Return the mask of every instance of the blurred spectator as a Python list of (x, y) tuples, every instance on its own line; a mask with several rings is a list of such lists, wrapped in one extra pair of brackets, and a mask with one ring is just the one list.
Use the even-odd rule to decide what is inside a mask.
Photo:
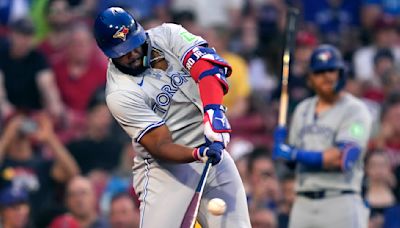
[(91, 98), (97, 90), (105, 85), (106, 77), (106, 70), (107, 60), (99, 51), (95, 45), (95, 42), (88, 27), (82, 24), (76, 24), (71, 30), (70, 39), (65, 54), (61, 58), (54, 62), (52, 66), (56, 76), (56, 81), (60, 91), (61, 97), (66, 106), (67, 110), (64, 116), (63, 128), (60, 132), (60, 136), (64, 142), (81, 137), (84, 132), (85, 126), (86, 111)]
[(385, 97), (385, 92), (383, 88), (383, 78), (385, 74), (394, 68), (395, 60), (391, 50), (387, 49), (379, 49), (376, 53), (373, 60), (374, 66), (374, 77), (369, 80), (364, 81), (363, 85), (364, 91), (363, 97), (379, 103), (382, 103)]
[(280, 196), (280, 187), (277, 178), (275, 170), (274, 164), (268, 154), (269, 154), (267, 150), (260, 148), (256, 148), (250, 155), (248, 164), (249, 180), (251, 185), (251, 189), (248, 195), (249, 210), (260, 208), (268, 208), (274, 211), (278, 210), (277, 209), (277, 204), (279, 200)]
[(121, 193), (114, 196), (111, 201), (111, 208), (109, 217), (111, 228), (138, 228), (140, 219), (139, 218), (139, 211), (132, 198), (132, 196), (127, 193)]
[(194, 34), (198, 35), (201, 34), (202, 30), (201, 26), (197, 23), (196, 17), (192, 11), (184, 10), (184, 11), (173, 12), (172, 19), (173, 23), (179, 24), (181, 25), (191, 33)]
[(87, 115), (87, 127), (83, 138), (72, 141), (66, 145), (72, 155), (76, 160), (84, 175), (88, 174), (91, 170), (100, 169), (109, 172), (111, 172), (117, 168), (120, 160), (122, 148), (122, 144), (110, 136), (110, 128), (113, 120), (105, 102), (104, 92), (99, 92), (92, 100), (89, 104)]
[(2, 0), (0, 6), (0, 25), (7, 25), (15, 21), (25, 17), (28, 16), (29, 12), (29, 5), (30, 1), (28, 0)]
[(199, 25), (203, 27), (211, 27), (219, 25), (231, 29), (235, 30), (241, 23), (241, 11), (244, 5), (244, 0), (222, 0), (218, 1), (212, 0), (175, 0), (171, 2), (171, 9), (176, 12), (183, 11), (189, 11), (194, 12), (195, 17)]
[(163, 22), (155, 18), (151, 18), (146, 20), (141, 21), (141, 24), (145, 30), (147, 30), (153, 28), (162, 24)]
[(282, 198), (280, 202), (279, 201), (278, 216), (278, 227), (283, 228), (284, 228), (288, 227), (289, 221), (289, 216), (296, 196), (295, 189), (295, 178), (293, 174), (286, 174), (281, 181)]
[(385, 211), (383, 228), (395, 228), (400, 227), (400, 204), (398, 203), (397, 205), (393, 207), (388, 209)]
[(80, 228), (79, 222), (73, 217), (72, 216), (68, 214), (64, 214), (57, 217), (53, 220), (49, 226), (49, 228)]
[(94, 189), (90, 182), (87, 178), (80, 176), (74, 178), (68, 183), (66, 195), (66, 205), (69, 212), (79, 223), (80, 227), (87, 228), (98, 228), (109, 227), (107, 221), (103, 218), (99, 216), (96, 210), (96, 198), (95, 194)]
[(373, 63), (374, 57), (379, 49), (385, 48), (391, 50), (395, 58), (395, 62), (398, 63), (400, 59), (400, 48), (397, 43), (399, 37), (396, 29), (397, 25), (395, 18), (390, 17), (381, 15), (378, 20), (374, 22), (374, 29), (371, 34), (374, 38), (373, 43), (368, 46), (361, 47), (355, 52), (353, 58), (354, 70), (356, 78), (363, 81), (372, 79), (374, 74)]
[(250, 217), (252, 228), (274, 228), (278, 227), (277, 224), (277, 222), (275, 214), (270, 209), (262, 208), (257, 208), (259, 209), (254, 209), (254, 210), (250, 212)]
[(234, 40), (233, 47), (234, 50), (247, 60), (251, 59), (252, 58), (256, 55), (259, 45), (259, 39), (260, 41), (258, 34), (259, 33), (257, 24), (256, 23), (257, 19), (253, 16), (247, 16), (243, 18), (239, 32), (239, 36), (238, 40)]
[(51, 0), (47, 2), (44, 14), (46, 22), (49, 27), (49, 31), (45, 34), (45, 38), (39, 45), (39, 49), (47, 58), (51, 63), (62, 57), (61, 55), (64, 54), (66, 48), (69, 41), (70, 28), (73, 18), (71, 10), (67, 0)]
[(230, 36), (229, 31), (225, 28), (221, 26), (217, 26), (208, 29), (205, 31), (203, 36), (208, 42), (210, 47), (214, 47), (218, 53), (220, 53), (221, 57), (227, 61), (232, 67), (232, 75), (227, 79), (229, 84), (230, 91), (224, 96), (223, 103), (228, 109), (227, 114), (230, 120), (236, 118), (242, 117), (247, 114), (249, 105), (248, 101), (250, 92), (250, 88), (248, 76), (248, 67), (246, 62), (243, 58), (236, 54), (229, 51), (228, 46), (230, 42)]
[(102, 0), (97, 3), (99, 12), (104, 10), (109, 7), (116, 6), (123, 8), (133, 14), (137, 20), (146, 20), (151, 18), (155, 18), (160, 20), (166, 22), (170, 20), (170, 16), (168, 13), (167, 9), (168, 0), (137, 0), (133, 1), (119, 0)]
[(371, 216), (372, 223), (376, 225), (376, 227), (381, 227), (377, 224), (383, 223), (383, 216), (386, 209), (389, 208), (395, 204), (395, 198), (392, 192), (392, 188), (394, 187), (396, 181), (391, 169), (390, 163), (388, 157), (384, 153), (380, 152), (373, 152), (366, 158), (366, 167), (367, 189), (365, 195), (367, 201), (371, 209)]
[[(395, 0), (363, 0), (362, 9), (363, 12), (365, 16), (364, 18), (367, 20), (371, 20), (377, 19), (377, 17), (381, 14), (393, 16), (399, 16), (400, 14), (400, 2)], [(369, 25), (368, 21), (366, 22), (368, 23), (363, 23), (364, 27)]]
[(330, 43), (339, 44), (339, 42), (348, 31), (356, 29), (359, 24), (359, 10), (361, 6), (361, 0), (354, 0), (350, 1), (340, 0), (324, 0), (320, 1), (306, 0), (302, 0), (302, 6), (304, 13), (304, 17), (305, 23), (314, 27), (320, 32), (323, 43)]
[(63, 108), (54, 78), (53, 72), (49, 69), (45, 58), (33, 48), (33, 36), (35, 29), (31, 20), (27, 18), (23, 18), (14, 22), (10, 27), (11, 31), (8, 38), (9, 45), (4, 48), (0, 48), (0, 107), (3, 118), (17, 109), (32, 110), (40, 110), (44, 107), (55, 117), (60, 117), (63, 111)]
[(384, 96), (386, 98), (391, 94), (395, 93), (396, 91), (400, 91), (400, 68), (397, 66), (390, 69), (383, 74), (382, 80)]
[(377, 136), (371, 141), (370, 146), (372, 150), (377, 150), (384, 151), (389, 156), (389, 160), (392, 167), (397, 167), (400, 163), (400, 122), (398, 117), (400, 116), (400, 93), (394, 93), (389, 96), (386, 101), (382, 108), (381, 115), (381, 124)]
[(286, 5), (285, 5), (284, 1), (278, 0), (272, 0), (268, 1), (250, 1), (248, 6), (252, 9), (251, 14), (255, 15), (257, 22), (257, 27), (259, 39), (263, 41), (260, 45), (264, 46), (265, 43), (269, 43), (273, 40), (277, 38), (277, 34), (279, 34), (283, 32), (285, 28)]
[(1, 188), (0, 195), (0, 227), (7, 228), (27, 228), (34, 227), (30, 223), (29, 217), (30, 209), (31, 209), (28, 202), (28, 193), (22, 188), (11, 187)]
[(57, 84), (60, 89), (61, 98), (65, 103), (67, 107), (75, 111), (81, 112), (85, 112), (91, 97), (97, 89), (104, 85), (106, 78), (106, 60), (103, 55), (99, 55), (98, 49), (96, 48), (94, 39), (88, 27), (82, 24), (78, 24), (72, 28), (70, 40), (65, 55), (58, 61), (54, 62), (53, 68), (56, 76)]
[[(26, 188), (30, 193), (30, 199), (31, 205), (35, 210), (32, 211), (35, 222), (39, 223), (46, 219), (47, 214), (59, 207), (56, 201), (57, 198), (55, 190), (57, 186), (67, 181), (79, 172), (78, 166), (54, 133), (50, 119), (45, 114), (40, 114), (35, 117), (16, 116), (9, 120), (0, 138), (0, 187), (11, 186), (22, 188)], [(43, 159), (43, 154), (45, 147), (53, 153), (54, 160)]]

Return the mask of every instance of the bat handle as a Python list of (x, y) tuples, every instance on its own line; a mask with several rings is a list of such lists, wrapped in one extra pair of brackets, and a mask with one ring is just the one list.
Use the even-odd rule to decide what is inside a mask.
[(212, 166), (212, 159), (208, 159), (205, 164), (198, 184), (194, 195), (192, 199), (184, 216), (181, 226), (181, 228), (193, 228), (195, 224), (197, 216), (201, 198), (203, 193), (205, 184), (207, 179), (207, 177)]

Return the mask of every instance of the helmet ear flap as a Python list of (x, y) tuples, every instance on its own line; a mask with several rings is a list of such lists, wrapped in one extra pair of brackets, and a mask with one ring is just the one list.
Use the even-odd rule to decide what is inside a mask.
[(344, 69), (340, 69), (339, 71), (339, 75), (338, 80), (335, 87), (335, 92), (338, 92), (344, 88), (346, 83), (346, 78), (345, 71)]

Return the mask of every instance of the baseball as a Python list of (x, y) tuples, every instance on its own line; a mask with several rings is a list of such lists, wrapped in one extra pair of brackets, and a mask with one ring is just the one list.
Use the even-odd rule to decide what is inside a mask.
[(218, 216), (224, 214), (224, 213), (226, 209), (226, 205), (225, 201), (219, 198), (214, 198), (210, 200), (208, 204), (208, 211), (212, 214)]

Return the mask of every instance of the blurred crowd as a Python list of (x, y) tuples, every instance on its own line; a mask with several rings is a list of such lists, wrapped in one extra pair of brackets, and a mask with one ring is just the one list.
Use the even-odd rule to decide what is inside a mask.
[(104, 90), (107, 60), (97, 47), (92, 35), (92, 23), (98, 13), (109, 6), (120, 6), (131, 12), (146, 29), (168, 22), (178, 23), (194, 34), (203, 36), (233, 68), (233, 75), (229, 78), (230, 92), (224, 99), (233, 131), (229, 150), (235, 160), (247, 192), (251, 221), (254, 228), (287, 227), (288, 218), (295, 195), (293, 174), (271, 160), (272, 132), (276, 125), (280, 90), (281, 59), (287, 10), (289, 5), (300, 8), (296, 46), (293, 54), (289, 83), (290, 103), (288, 116), (302, 99), (313, 95), (307, 84), (308, 60), (313, 49), (320, 43), (334, 44), (341, 50), (346, 62), (347, 81), (346, 90), (364, 101), (374, 117), (374, 127), (365, 161), (364, 199), (371, 209), (370, 228), (376, 228), (399, 224), (400, 200), (400, 0), (217, 0), (0, 0), (0, 217), (1, 227), (94, 227), (138, 227), (139, 218), (138, 203), (132, 184), (131, 173), (132, 159), (135, 155), (130, 140), (112, 118), (105, 104)]

